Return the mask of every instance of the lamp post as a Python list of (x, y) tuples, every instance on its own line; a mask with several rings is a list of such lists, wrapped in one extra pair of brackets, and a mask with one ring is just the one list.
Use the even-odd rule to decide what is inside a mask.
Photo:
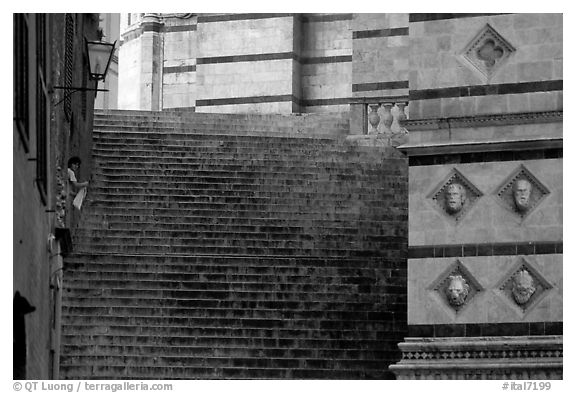
[(104, 81), (109, 68), (110, 63), (112, 59), (115, 47), (116, 41), (114, 43), (110, 43), (102, 41), (91, 41), (85, 40), (90, 69), (90, 79), (98, 81)]
[[(97, 82), (100, 81), (104, 81), (109, 68), (110, 63), (112, 59), (116, 43), (110, 43), (103, 41), (89, 41), (85, 38), (85, 46), (89, 64), (89, 79)], [(110, 91), (106, 89), (79, 87), (53, 86), (53, 89), (60, 89), (66, 91), (64, 98), (53, 106), (56, 106), (63, 102), (68, 97), (75, 92), (80, 91)]]

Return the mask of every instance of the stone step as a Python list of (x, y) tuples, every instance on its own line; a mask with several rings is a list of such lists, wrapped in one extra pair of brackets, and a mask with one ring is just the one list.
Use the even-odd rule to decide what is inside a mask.
[(345, 138), (342, 134), (347, 132), (342, 128), (334, 128), (329, 132), (305, 130), (305, 132), (296, 132), (291, 128), (286, 128), (284, 132), (274, 129), (256, 126), (249, 127), (243, 126), (215, 125), (196, 125), (174, 124), (158, 125), (153, 123), (136, 125), (130, 123), (102, 124), (95, 122), (93, 133), (93, 137), (96, 141), (101, 138), (123, 138), (162, 139), (169, 138), (212, 142), (231, 141), (241, 142), (254, 141), (267, 141), (272, 144), (279, 143), (303, 143), (307, 141), (316, 144), (321, 141), (327, 144), (336, 143), (347, 143)]
[(205, 255), (185, 256), (166, 255), (120, 254), (109, 255), (70, 253), (66, 259), (65, 264), (74, 264), (84, 269), (111, 263), (126, 266), (142, 264), (153, 265), (158, 269), (179, 266), (188, 269), (198, 269), (202, 272), (212, 271), (207, 269), (214, 268), (218, 273), (222, 267), (232, 273), (241, 270), (249, 271), (254, 269), (259, 273), (263, 273), (273, 268), (272, 274), (288, 273), (297, 274), (312, 274), (317, 270), (319, 274), (331, 271), (335, 274), (350, 274), (361, 275), (362, 269), (367, 269), (374, 274), (381, 272), (397, 273), (402, 264), (392, 259), (372, 258), (348, 258), (344, 259), (323, 257), (319, 258), (265, 257), (249, 257), (235, 256), (229, 257)]
[[(106, 305), (100, 306), (92, 305), (78, 306), (66, 305), (62, 311), (63, 315), (119, 316), (128, 318), (134, 316), (152, 317), (156, 316), (171, 317), (229, 319), (233, 318), (242, 319), (260, 319), (264, 320), (275, 319), (297, 319), (310, 320), (323, 319), (335, 321), (345, 321), (355, 318), (362, 320), (373, 320), (381, 318), (393, 318), (394, 313), (385, 311), (358, 311), (354, 310), (342, 311), (323, 311), (267, 309), (228, 309), (220, 307), (209, 309), (170, 307), (164, 305), (160, 308), (154, 307), (147, 307)], [(68, 339), (66, 343), (72, 343), (73, 339)]]
[[(237, 233), (239, 238), (266, 239), (276, 239), (293, 240), (298, 237), (303, 239), (308, 234), (312, 238), (321, 236), (325, 240), (337, 240), (352, 236), (374, 241), (383, 241), (389, 238), (397, 238), (404, 235), (399, 231), (395, 231), (379, 226), (358, 228), (354, 227), (314, 226), (291, 226), (287, 227), (277, 226), (271, 226), (261, 227), (245, 225), (210, 224), (197, 224), (140, 222), (130, 223), (121, 222), (113, 223), (95, 219), (91, 221), (83, 220), (83, 226), (75, 231), (74, 237), (85, 236), (103, 237), (109, 230), (111, 235), (117, 236), (125, 234), (131, 236), (158, 237), (164, 235), (175, 238), (177, 237), (188, 238), (190, 234), (199, 234), (206, 233), (205, 238), (217, 238), (235, 236)], [(315, 228), (313, 232), (310, 228)]]
[(168, 169), (164, 168), (136, 168), (114, 167), (110, 168), (97, 166), (92, 173), (93, 176), (111, 177), (116, 176), (133, 177), (138, 178), (139, 176), (154, 177), (166, 177), (173, 178), (193, 176), (199, 178), (213, 178), (218, 177), (227, 178), (250, 179), (257, 178), (259, 179), (273, 176), (284, 179), (292, 179), (297, 178), (306, 180), (311, 179), (317, 179), (327, 181), (338, 181), (371, 179), (375, 176), (382, 175), (386, 172), (381, 169), (361, 171), (353, 168), (335, 168), (335, 170), (328, 170), (324, 168), (311, 167), (295, 168), (242, 168), (234, 171), (228, 170), (220, 170), (216, 168), (199, 169), (195, 168)]
[[(356, 248), (346, 248), (339, 244), (334, 247), (315, 247), (311, 243), (308, 248), (302, 247), (302, 242), (278, 242), (268, 245), (261, 242), (248, 246), (240, 241), (233, 242), (239, 246), (232, 245), (228, 246), (222, 245), (193, 245), (189, 246), (179, 245), (128, 245), (124, 243), (116, 243), (112, 244), (107, 242), (97, 243), (83, 243), (79, 241), (74, 247), (75, 252), (86, 253), (92, 252), (108, 254), (115, 253), (138, 253), (163, 255), (168, 253), (180, 255), (188, 255), (253, 256), (266, 256), (319, 257), (323, 256), (332, 257), (371, 257), (386, 256), (393, 254), (403, 255), (399, 252), (389, 251), (380, 244), (370, 245), (370, 248), (357, 246)], [(390, 243), (387, 248), (393, 249), (396, 244)]]
[[(272, 329), (258, 328), (216, 327), (190, 327), (186, 326), (178, 327), (170, 325), (147, 325), (143, 326), (115, 324), (111, 325), (81, 324), (75, 323), (63, 326), (63, 332), (68, 336), (86, 336), (103, 334), (124, 336), (129, 335), (133, 336), (184, 337), (222, 337), (269, 338), (324, 338), (323, 333), (319, 330), (296, 327), (290, 328), (276, 328)], [(381, 330), (386, 328), (386, 323), (375, 323), (369, 324), (363, 323), (363, 330), (357, 329), (350, 330), (342, 329), (324, 329), (324, 332), (329, 332), (331, 339), (349, 339), (353, 337), (357, 339), (373, 339), (383, 342), (390, 341), (390, 337)], [(68, 345), (64, 347), (73, 348), (84, 345)], [(359, 348), (350, 348), (355, 351)], [(198, 349), (204, 347), (197, 345)], [(233, 348), (221, 348), (224, 350)], [(309, 349), (313, 351), (319, 349)], [(206, 347), (213, 348), (211, 345)]]
[(155, 233), (147, 233), (137, 236), (132, 234), (124, 236), (123, 231), (115, 231), (109, 234), (104, 230), (87, 230), (74, 236), (75, 242), (83, 247), (94, 247), (95, 251), (99, 250), (131, 249), (135, 247), (150, 249), (186, 250), (188, 248), (216, 248), (224, 251), (230, 248), (250, 249), (260, 247), (264, 249), (277, 250), (292, 247), (307, 251), (316, 250), (343, 250), (356, 251), (362, 249), (366, 251), (389, 247), (398, 243), (398, 237), (392, 236), (333, 234), (326, 235), (316, 234), (300, 234), (250, 233), (232, 232), (178, 233), (172, 237), (163, 237)]
[(377, 220), (389, 221), (405, 215), (407, 211), (398, 209), (388, 209), (384, 206), (372, 206), (358, 203), (346, 206), (326, 206), (320, 210), (317, 203), (315, 208), (303, 206), (295, 206), (291, 204), (248, 205), (183, 202), (179, 201), (133, 203), (129, 201), (97, 201), (89, 199), (91, 210), (86, 212), (86, 216), (93, 214), (101, 216), (107, 214), (117, 215), (122, 212), (127, 216), (139, 215), (158, 216), (214, 217), (223, 218), (231, 217), (246, 218), (256, 218), (295, 219), (295, 213), (301, 213), (305, 216), (296, 217), (300, 220), (320, 219), (340, 221), (364, 221), (368, 219)]
[(148, 174), (144, 172), (131, 174), (127, 173), (110, 172), (108, 173), (99, 173), (97, 170), (93, 175), (94, 180), (104, 182), (120, 181), (130, 179), (131, 181), (148, 183), (153, 182), (169, 185), (176, 183), (188, 182), (194, 185), (200, 185), (208, 183), (243, 184), (250, 184), (254, 187), (259, 185), (266, 186), (273, 186), (277, 185), (290, 186), (309, 186), (313, 185), (322, 186), (332, 185), (333, 188), (337, 187), (343, 190), (347, 190), (348, 185), (351, 184), (356, 187), (363, 182), (367, 188), (372, 180), (374, 182), (374, 176), (346, 175), (333, 175), (318, 173), (297, 174), (299, 173), (275, 175), (274, 173), (262, 173), (244, 172), (240, 174), (223, 172), (198, 171), (185, 173), (177, 175), (165, 174)]
[(348, 116), (274, 116), (102, 111), (95, 115), (93, 166), (88, 193), (78, 228), (73, 237), (73, 252), (66, 257), (63, 288), (63, 326), (61, 370), (62, 378), (185, 378), (391, 378), (386, 366), (399, 359), (397, 344), (406, 334), (406, 267), (401, 263), (406, 254), (406, 228), (390, 224), (406, 220), (407, 209), (395, 195), (406, 192), (404, 159), (381, 149), (350, 145), (341, 137), (348, 132)]
[[(312, 150), (304, 154), (287, 154), (279, 155), (275, 153), (261, 152), (248, 153), (238, 152), (230, 152), (224, 153), (216, 151), (211, 151), (201, 154), (197, 154), (190, 149), (188, 156), (183, 152), (179, 152), (178, 155), (169, 155), (164, 152), (160, 153), (158, 152), (142, 150), (138, 152), (132, 149), (129, 156), (124, 152), (112, 150), (101, 151), (96, 148), (93, 155), (96, 159), (97, 163), (101, 163), (109, 161), (114, 161), (154, 163), (209, 163), (229, 163), (233, 164), (242, 163), (264, 163), (281, 162), (307, 165), (316, 163), (321, 164), (327, 163), (345, 167), (352, 166), (360, 164), (381, 166), (381, 156), (367, 152), (358, 152), (354, 154), (349, 153), (344, 156), (336, 154), (321, 153), (317, 151)], [(396, 163), (390, 160), (386, 165), (400, 167), (404, 165), (400, 162)], [(345, 157), (346, 162), (343, 162)]]
[[(228, 291), (201, 291), (161, 289), (144, 289), (98, 288), (94, 283), (91, 287), (74, 287), (66, 288), (68, 298), (73, 297), (95, 297), (128, 298), (159, 298), (180, 299), (194, 301), (227, 301), (244, 303), (249, 302), (274, 302), (278, 301), (297, 302), (319, 302), (319, 304), (330, 304), (336, 302), (352, 304), (351, 298), (359, 302), (382, 302), (392, 297), (401, 299), (396, 307), (404, 309), (395, 313), (400, 315), (405, 312), (406, 298), (405, 289), (394, 287), (394, 294), (374, 294), (362, 292), (358, 294), (342, 293), (283, 292), (243, 291), (233, 294)], [(194, 322), (197, 326), (218, 327), (228, 326), (234, 320), (215, 320), (208, 318), (201, 318), (195, 321), (186, 318), (178, 319), (173, 316), (121, 316), (101, 315), (106, 324), (125, 324), (142, 323), (155, 325), (165, 323), (189, 326)], [(90, 314), (85, 315), (75, 314), (72, 320), (67, 320), (67, 324), (88, 324), (94, 322)], [(343, 321), (331, 321), (341, 328), (354, 329), (355, 323)], [(320, 321), (313, 322), (315, 329), (319, 328)], [(369, 286), (359, 288), (363, 291), (368, 291)], [(271, 328), (280, 326), (272, 323)], [(384, 320), (393, 323), (394, 319)], [(324, 322), (321, 326), (328, 326)], [(392, 309), (386, 311), (392, 313)]]
[(230, 182), (208, 182), (176, 181), (168, 183), (156, 180), (152, 181), (136, 181), (128, 179), (108, 179), (93, 180), (88, 190), (88, 195), (90, 195), (92, 190), (100, 188), (108, 190), (123, 188), (135, 190), (180, 189), (198, 191), (203, 194), (208, 192), (211, 194), (215, 194), (219, 193), (224, 194), (239, 192), (250, 192), (254, 194), (265, 195), (271, 195), (274, 193), (280, 193), (286, 195), (287, 191), (294, 195), (309, 194), (313, 195), (318, 194), (325, 190), (327, 194), (332, 194), (340, 192), (358, 193), (364, 195), (369, 195), (372, 193), (381, 193), (393, 191), (400, 193), (408, 186), (396, 181), (388, 181), (384, 180), (367, 189), (363, 184), (354, 183), (343, 185), (338, 184), (335, 182), (315, 182), (318, 188), (311, 188), (309, 184), (290, 184), (288, 191), (286, 185), (272, 184), (264, 184), (256, 187), (252, 184), (246, 184)]
[[(106, 327), (113, 326), (170, 326), (174, 328), (211, 329), (261, 329), (267, 331), (293, 330), (291, 329), (318, 331), (319, 338), (328, 338), (334, 335), (338, 338), (339, 334), (334, 333), (335, 330), (353, 332), (348, 338), (354, 338), (356, 331), (373, 331), (375, 335), (380, 330), (384, 329), (388, 332), (394, 333), (391, 339), (398, 334), (406, 334), (405, 325), (400, 321), (394, 323), (394, 316), (402, 319), (402, 312), (390, 313), (390, 319), (384, 320), (359, 320), (355, 319), (341, 320), (291, 319), (282, 318), (278, 319), (236, 318), (211, 318), (172, 316), (118, 315), (99, 315), (81, 314), (69, 315), (65, 314), (62, 316), (63, 326), (84, 326), (89, 325)], [(196, 336), (199, 340), (203, 336)], [(176, 335), (171, 337), (180, 337)], [(64, 341), (66, 345), (68, 340)]]
[[(70, 291), (64, 294), (67, 304), (72, 307), (88, 306), (92, 307), (97, 306), (101, 307), (108, 305), (115, 307), (120, 306), (143, 307), (143, 306), (191, 309), (197, 308), (209, 310), (219, 308), (230, 310), (243, 310), (248, 313), (256, 310), (261, 311), (279, 310), (286, 311), (321, 311), (325, 312), (344, 311), (351, 309), (361, 311), (386, 311), (396, 306), (366, 301), (344, 302), (316, 302), (311, 300), (299, 302), (289, 301), (238, 301), (214, 299), (180, 299), (148, 297), (144, 298), (99, 296), (87, 296), (74, 294)], [(80, 280), (97, 279), (109, 280), (115, 271), (104, 273), (96, 272), (87, 273), (83, 272), (70, 272), (71, 278)], [(118, 276), (127, 279), (135, 279), (149, 280), (148, 273), (119, 272)], [(353, 285), (360, 285), (372, 283), (365, 278), (359, 279), (354, 284), (352, 276), (349, 281)], [(173, 279), (169, 275), (178, 276), (178, 273), (158, 274), (160, 280)], [(234, 281), (229, 282), (238, 283), (243, 279), (252, 284), (257, 283), (257, 279), (239, 278)], [(330, 280), (326, 280), (320, 284), (329, 284), (333, 282), (339, 282), (337, 277)], [(221, 284), (226, 278), (219, 278)], [(189, 276), (184, 278), (190, 280)]]
[(266, 159), (258, 159), (242, 161), (235, 159), (210, 160), (203, 157), (190, 157), (177, 161), (165, 159), (166, 158), (158, 155), (158, 159), (150, 160), (151, 156), (117, 156), (115, 157), (108, 157), (104, 160), (95, 162), (96, 167), (108, 168), (112, 167), (169, 168), (211, 168), (225, 170), (237, 170), (243, 168), (309, 168), (311, 165), (318, 168), (334, 169), (341, 168), (361, 169), (365, 167), (372, 170), (376, 170), (381, 168), (381, 164), (377, 162), (357, 163), (348, 163), (338, 162), (334, 160), (304, 160), (296, 162), (291, 162), (281, 159), (276, 158)]
[(204, 162), (209, 161), (217, 161), (221, 159), (244, 161), (263, 160), (276, 160), (281, 157), (286, 162), (297, 162), (301, 159), (303, 164), (318, 162), (328, 162), (345, 161), (351, 164), (360, 162), (375, 163), (381, 162), (381, 156), (369, 152), (337, 150), (328, 151), (308, 150), (297, 148), (292, 149), (278, 147), (263, 149), (252, 147), (241, 148), (235, 147), (213, 147), (195, 148), (184, 146), (167, 146), (161, 149), (150, 146), (127, 147), (122, 145), (111, 145), (106, 147), (94, 146), (93, 151), (95, 156), (104, 159), (122, 158), (129, 160), (126, 155), (138, 157), (141, 161), (144, 156), (149, 162), (172, 162), (182, 160), (186, 161), (195, 160)]
[(378, 192), (374, 190), (366, 190), (366, 193), (342, 192), (320, 192), (320, 190), (313, 190), (309, 192), (297, 192), (289, 194), (277, 192), (260, 192), (256, 190), (233, 191), (225, 190), (206, 190), (199, 187), (195, 189), (172, 187), (168, 184), (164, 187), (151, 188), (111, 187), (90, 186), (89, 191), (93, 200), (122, 200), (145, 201), (178, 200), (204, 203), (208, 202), (219, 203), (253, 203), (260, 204), (277, 202), (288, 203), (300, 203), (304, 200), (339, 202), (358, 202), (370, 203), (378, 201), (381, 203), (383, 196), (393, 198), (397, 193), (393, 190), (382, 190)]
[(159, 124), (155, 122), (145, 122), (137, 124), (125, 122), (127, 123), (95, 123), (95, 131), (114, 133), (115, 132), (152, 132), (170, 134), (182, 134), (191, 135), (196, 134), (201, 135), (212, 134), (220, 136), (251, 136), (271, 138), (324, 139), (338, 139), (343, 140), (349, 133), (349, 127), (345, 126), (332, 126), (324, 127), (316, 125), (296, 126), (291, 126), (256, 124), (252, 125), (234, 124), (185, 124), (179, 123), (163, 124)]
[(379, 230), (378, 235), (405, 236), (406, 230), (402, 228), (386, 228), (381, 221), (370, 220), (370, 216), (363, 220), (359, 219), (346, 222), (337, 220), (317, 219), (307, 219), (305, 224), (299, 219), (293, 217), (289, 219), (250, 217), (246, 218), (229, 216), (230, 217), (198, 216), (164, 215), (144, 214), (130, 215), (120, 211), (116, 213), (100, 213), (92, 211), (81, 218), (81, 222), (88, 228), (99, 229), (107, 228), (112, 229), (119, 229), (130, 228), (137, 229), (144, 228), (153, 229), (172, 228), (176, 225), (186, 228), (192, 226), (196, 227), (199, 232), (211, 228), (229, 228), (229, 230), (250, 231), (263, 231), (277, 233), (290, 232), (292, 228), (323, 228), (327, 230), (334, 228), (353, 234), (374, 233)]
[(192, 111), (174, 110), (176, 109), (168, 108), (160, 111), (136, 110), (112, 109), (96, 109), (94, 113), (96, 117), (110, 118), (119, 117), (126, 117), (130, 118), (141, 117), (150, 117), (176, 119), (178, 118), (187, 119), (239, 119), (245, 122), (254, 120), (273, 119), (286, 119), (292, 122), (298, 120), (302, 121), (312, 119), (348, 119), (350, 115), (342, 112), (320, 113), (288, 114), (269, 114), (247, 113), (207, 113)]
[(309, 234), (246, 233), (238, 232), (217, 232), (195, 233), (175, 232), (172, 237), (159, 236), (159, 230), (155, 233), (147, 233), (140, 235), (124, 235), (124, 231), (88, 230), (73, 237), (80, 244), (97, 246), (112, 247), (120, 245), (129, 246), (135, 246), (140, 245), (144, 247), (164, 246), (173, 248), (198, 247), (244, 247), (284, 248), (290, 245), (298, 248), (311, 249), (315, 245), (308, 243), (314, 241), (318, 248), (329, 248), (338, 249), (343, 248), (356, 249), (355, 241), (363, 241), (364, 247), (396, 242), (396, 238), (392, 236), (352, 236), (345, 234), (330, 234), (325, 236)]
[[(306, 359), (315, 359), (360, 358), (366, 356), (361, 349), (353, 348), (349, 349), (297, 348), (268, 347), (262, 348), (256, 348), (248, 346), (240, 347), (218, 347), (194, 345), (161, 347), (153, 345), (103, 345), (96, 347), (89, 345), (76, 344), (63, 346), (62, 353), (68, 357), (81, 356), (93, 356), (97, 354), (135, 356), (164, 356), (167, 352), (172, 353), (176, 356), (228, 357), (233, 358), (243, 357), (248, 358), (275, 358), (292, 357)], [(375, 349), (369, 353), (371, 360), (388, 359), (389, 352)]]
[(329, 125), (330, 124), (336, 124), (340, 125), (349, 124), (349, 114), (340, 112), (336, 113), (312, 113), (292, 115), (272, 114), (256, 114), (206, 113), (194, 112), (196, 113), (170, 112), (165, 111), (159, 112), (143, 112), (134, 111), (130, 112), (123, 110), (114, 113), (112, 112), (105, 113), (95, 112), (94, 119), (101, 121), (114, 121), (123, 120), (135, 122), (145, 121), (184, 122), (189, 123), (256, 124), (283, 125), (281, 124), (294, 125), (319, 124)]
[(85, 364), (61, 365), (61, 373), (64, 379), (86, 379), (87, 374), (93, 380), (129, 380), (160, 379), (189, 380), (193, 379), (210, 380), (230, 379), (243, 380), (314, 379), (350, 380), (363, 379), (394, 379), (393, 372), (382, 371), (382, 366), (374, 370), (366, 368), (359, 370), (349, 370), (343, 369), (306, 367), (305, 369), (277, 368), (258, 368), (242, 366), (236, 367), (193, 367), (175, 366), (165, 367), (113, 366)]
[(381, 359), (370, 360), (356, 359), (319, 359), (309, 358), (293, 359), (286, 357), (278, 358), (230, 357), (226, 356), (216, 357), (199, 355), (193, 357), (185, 355), (149, 355), (137, 354), (131, 355), (123, 354), (121, 355), (61, 355), (61, 362), (63, 366), (69, 365), (86, 364), (101, 365), (105, 366), (172, 367), (178, 366), (214, 368), (227, 367), (254, 367), (273, 368), (306, 369), (310, 367), (320, 367), (328, 369), (336, 363), (341, 367), (353, 369), (377, 369)]
[(380, 287), (405, 284), (405, 277), (387, 277), (383, 275), (356, 277), (321, 276), (312, 278), (305, 276), (287, 276), (263, 275), (239, 273), (233, 277), (229, 274), (170, 273), (152, 272), (125, 272), (119, 271), (101, 272), (67, 271), (74, 280), (66, 288), (90, 288), (90, 280), (93, 279), (102, 284), (102, 289), (117, 288), (122, 288), (122, 282), (129, 279), (139, 281), (132, 284), (125, 284), (125, 289), (154, 289), (213, 290), (230, 290), (235, 287), (238, 291), (258, 291), (271, 292), (275, 290), (288, 292), (296, 290), (303, 292), (320, 289), (324, 292), (337, 291), (357, 291), (359, 286), (366, 286), (371, 285), (376, 287), (374, 294)]
[(213, 138), (209, 140), (199, 140), (185, 134), (171, 138), (166, 135), (159, 135), (155, 138), (151, 138), (152, 134), (148, 134), (145, 138), (137, 135), (132, 138), (121, 137), (112, 139), (108, 138), (96, 137), (94, 141), (94, 147), (99, 149), (122, 147), (133, 149), (158, 148), (177, 150), (185, 148), (189, 150), (199, 151), (220, 150), (236, 150), (243, 152), (264, 150), (264, 152), (275, 151), (288, 153), (292, 151), (308, 152), (317, 154), (360, 153), (378, 155), (383, 154), (379, 149), (336, 142), (305, 139), (300, 140), (293, 138), (286, 140), (275, 138), (253, 138), (243, 141), (220, 138)]
[(213, 210), (218, 211), (232, 209), (239, 211), (252, 211), (256, 212), (273, 210), (277, 212), (304, 213), (322, 211), (337, 214), (341, 212), (354, 212), (359, 213), (363, 210), (369, 209), (374, 214), (385, 213), (389, 210), (377, 200), (349, 201), (343, 201), (324, 199), (291, 199), (287, 200), (273, 199), (258, 200), (254, 198), (245, 198), (235, 202), (202, 202), (190, 197), (178, 198), (171, 197), (167, 198), (125, 198), (111, 197), (104, 200), (100, 199), (96, 200), (92, 195), (90, 206), (103, 208), (124, 207), (149, 209), (164, 208), (177, 208), (189, 210)]

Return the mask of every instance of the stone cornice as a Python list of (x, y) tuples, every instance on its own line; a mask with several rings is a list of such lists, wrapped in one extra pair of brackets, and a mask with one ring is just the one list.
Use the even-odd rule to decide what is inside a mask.
[(405, 342), (398, 344), (402, 354), (402, 360), (398, 363), (390, 366), (390, 370), (394, 372), (399, 379), (433, 379), (467, 379), (474, 375), (477, 379), (480, 375), (485, 379), (528, 379), (537, 379), (541, 378), (550, 379), (557, 379), (562, 378), (563, 355), (563, 336), (540, 336), (536, 337), (524, 336), (514, 336), (471, 338), (406, 338)]
[(497, 141), (450, 143), (446, 142), (442, 143), (430, 143), (414, 144), (406, 143), (397, 148), (410, 156), (428, 155), (449, 154), (477, 152), (503, 151), (530, 150), (563, 148), (563, 140), (560, 138), (546, 138), (544, 139), (533, 139)]
[(418, 131), (433, 130), (455, 128), (461, 128), (482, 127), (511, 125), (541, 123), (563, 122), (563, 110), (558, 111), (534, 112), (517, 113), (495, 114), (474, 116), (446, 118), (418, 119), (407, 120), (405, 126), (410, 131)]

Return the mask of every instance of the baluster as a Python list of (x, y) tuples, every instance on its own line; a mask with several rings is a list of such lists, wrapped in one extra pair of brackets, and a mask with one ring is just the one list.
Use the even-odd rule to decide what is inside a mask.
[(371, 126), (372, 126), (372, 130), (369, 131), (368, 134), (374, 134), (378, 133), (378, 128), (377, 128), (380, 122), (380, 117), (378, 113), (378, 110), (380, 106), (379, 104), (372, 104), (368, 106), (371, 110), (371, 111), (368, 116), (368, 121)]
[(398, 108), (398, 114), (397, 118), (398, 124), (400, 127), (404, 128), (405, 124), (406, 119), (407, 121), (407, 116), (405, 112), (405, 108), (407, 104), (406, 102), (400, 102), (395, 104)]
[(384, 108), (383, 123), (385, 127), (388, 132), (391, 132), (391, 126), (394, 120), (392, 115), (391, 110), (394, 104), (392, 103), (387, 102), (382, 104)]

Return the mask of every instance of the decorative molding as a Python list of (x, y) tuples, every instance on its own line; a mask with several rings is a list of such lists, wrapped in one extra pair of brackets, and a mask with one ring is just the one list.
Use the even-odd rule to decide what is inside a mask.
[(490, 25), (486, 24), (465, 48), (460, 55), (459, 59), (462, 63), (478, 73), (484, 83), (488, 83), (493, 76), (516, 50), (509, 42), (505, 39)]
[(397, 148), (409, 156), (422, 156), (446, 154), (479, 153), (513, 151), (540, 150), (562, 149), (563, 145), (563, 139), (559, 138), (543, 138), (536, 139), (505, 141), (494, 141), (462, 143), (449, 143), (445, 142), (435, 143), (427, 143), (415, 144), (405, 143)]
[(196, 65), (185, 65), (183, 66), (167, 66), (163, 67), (163, 73), (165, 74), (176, 73), (195, 72), (196, 70)]
[(531, 160), (558, 159), (563, 159), (563, 147), (547, 148), (543, 146), (541, 149), (527, 150), (509, 150), (482, 152), (454, 153), (443, 153), (437, 152), (431, 155), (411, 155), (409, 158), (409, 166), (413, 167), (416, 166), (447, 165), (490, 162), (520, 161)]
[(295, 96), (291, 95), (274, 95), (270, 96), (262, 96), (240, 97), (221, 98), (207, 99), (196, 99), (196, 107), (210, 106), (229, 105), (252, 104), (262, 103), (279, 102), (297, 102), (298, 100)]
[(302, 14), (302, 22), (307, 23), (329, 22), (344, 21), (349, 21), (353, 19), (353, 14), (349, 13), (347, 14)]
[(543, 123), (555, 123), (563, 121), (563, 110), (558, 111), (534, 112), (495, 114), (449, 118), (419, 119), (407, 119), (405, 127), (410, 131), (440, 130), (445, 129), (497, 126), (526, 124)]
[(558, 336), (510, 336), (506, 337), (442, 338), (406, 338), (404, 342), (398, 344), (402, 354), (401, 361), (389, 367), (396, 375), (398, 379), (562, 379), (563, 355), (563, 336)]
[(490, 16), (507, 15), (506, 13), (409, 13), (409, 23), (426, 22), (440, 20), (444, 20), (461, 18), (482, 17)]
[(563, 241), (546, 241), (538, 242), (538, 241), (531, 242), (492, 243), (466, 244), (440, 245), (410, 246), (408, 249), (408, 259), (438, 258), (452, 258), (463, 257), (486, 256), (519, 255), (538, 255), (559, 254), (563, 254)]
[(190, 13), (162, 13), (159, 15), (163, 18), (170, 18), (185, 19), (189, 19), (198, 14)]
[(476, 85), (449, 87), (430, 89), (414, 90), (410, 90), (409, 95), (411, 101), (446, 98), (458, 98), (496, 95), (519, 94), (539, 92), (563, 91), (563, 79), (559, 80), (544, 80), (540, 81), (494, 84)]
[(352, 39), (364, 39), (385, 37), (402, 36), (408, 36), (409, 31), (409, 27), (402, 27), (398, 28), (393, 28), (374, 30), (365, 30), (353, 31)]
[(402, 89), (407, 89), (409, 86), (409, 82), (405, 80), (397, 81), (376, 82), (366, 83), (352, 84), (352, 92), (373, 91), (383, 90)]
[(561, 322), (524, 322), (502, 323), (475, 323), (441, 324), (416, 324), (408, 325), (408, 337), (476, 337), (499, 336), (530, 336), (559, 335), (563, 335), (563, 323)]
[(240, 21), (260, 19), (277, 18), (289, 17), (293, 17), (297, 14), (283, 13), (244, 13), (242, 14), (222, 14), (210, 15), (200, 14), (198, 17), (198, 23), (210, 23), (219, 22)]

